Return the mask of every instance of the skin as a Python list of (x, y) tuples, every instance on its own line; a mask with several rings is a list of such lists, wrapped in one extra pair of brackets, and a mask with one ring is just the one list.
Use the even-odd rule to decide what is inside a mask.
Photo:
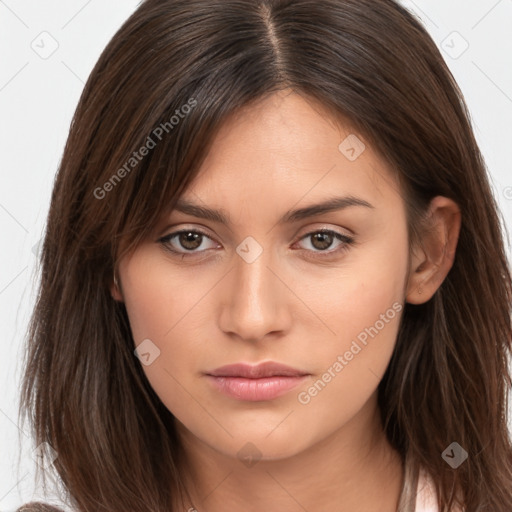
[[(404, 201), (398, 183), (386, 164), (360, 135), (367, 148), (352, 162), (337, 147), (353, 131), (347, 123), (334, 122), (320, 105), (287, 89), (244, 109), (224, 123), (196, 179), (182, 197), (200, 205), (223, 210), (232, 222), (226, 225), (174, 211), (163, 217), (153, 236), (120, 262), (118, 280), (111, 288), (114, 299), (125, 302), (136, 346), (148, 338), (160, 349), (160, 356), (143, 369), (156, 393), (174, 416), (190, 467), (187, 475), (195, 509), (201, 512), (224, 512), (228, 510), (310, 512), (396, 511), (403, 478), (402, 462), (385, 437), (377, 404), (377, 388), (394, 350), (401, 312), (395, 315), (308, 403), (301, 403), (297, 396), (317, 382), (367, 327), (373, 326), (393, 305), (420, 304), (431, 299), (452, 266), (460, 225), (459, 207), (447, 198), (435, 197), (430, 208), (433, 229), (425, 232), (420, 246), (409, 248)], [(255, 363), (276, 361), (311, 373), (303, 385), (271, 401), (246, 402), (227, 397), (212, 387), (202, 373), (235, 362)], [(276, 222), (287, 211), (323, 201), (334, 196), (350, 195), (366, 200), (373, 208), (354, 206), (283, 225)], [(186, 260), (165, 250), (159, 239), (182, 228), (203, 230), (207, 235), (195, 245), (195, 255)], [(257, 241), (263, 252), (250, 264), (235, 251), (248, 235)], [(329, 237), (324, 246), (312, 236), (304, 236), (323, 227), (354, 238), (352, 246)], [(166, 244), (183, 253), (188, 252), (177, 237)], [(255, 463), (251, 465), (237, 453), (244, 447)]]

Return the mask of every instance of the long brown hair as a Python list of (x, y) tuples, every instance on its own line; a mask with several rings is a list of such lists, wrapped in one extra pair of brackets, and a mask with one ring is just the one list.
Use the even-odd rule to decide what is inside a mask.
[[(404, 512), (414, 511), (415, 484), (420, 466), (433, 476), (441, 511), (449, 510), (459, 494), (468, 512), (510, 512), (512, 508), (512, 447), (507, 425), (507, 398), (512, 382), (507, 363), (512, 347), (512, 277), (505, 253), (502, 224), (463, 97), (434, 42), (416, 18), (393, 0), (145, 0), (121, 28), (103, 52), (86, 85), (75, 114), (54, 187), (42, 251), (40, 291), (29, 327), (20, 413), (24, 421), (29, 416), (36, 445), (45, 442), (58, 454), (53, 466), (77, 512), (123, 511), (158, 512), (173, 510), (173, 503), (187, 495), (180, 476), (185, 463), (171, 414), (151, 388), (135, 355), (125, 305), (112, 299), (110, 288), (118, 260), (144, 240), (164, 211), (170, 208), (195, 176), (222, 122), (242, 107), (286, 87), (326, 105), (333, 117), (347, 119), (397, 172), (407, 207), (410, 244), (418, 237), (429, 201), (438, 194), (453, 199), (461, 208), (462, 224), (454, 266), (432, 299), (421, 306), (406, 304), (394, 354), (379, 387), (379, 403), (386, 435), (403, 459), (407, 476), (398, 508)], [(442, 453), (455, 440), (470, 454), (468, 460), (455, 470), (443, 460)]]

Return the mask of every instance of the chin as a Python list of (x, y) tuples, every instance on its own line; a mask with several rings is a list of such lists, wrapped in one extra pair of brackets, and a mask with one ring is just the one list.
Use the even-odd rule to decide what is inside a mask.
[(261, 461), (273, 461), (286, 459), (294, 456), (301, 452), (306, 450), (315, 444), (315, 440), (309, 435), (306, 436), (307, 428), (298, 432), (290, 428), (279, 427), (270, 433), (271, 429), (240, 429), (237, 431), (231, 431), (234, 437), (228, 439), (225, 437), (220, 441), (211, 439), (206, 441), (211, 447), (227, 456), (239, 459), (243, 462), (245, 458), (253, 459), (257, 459)]

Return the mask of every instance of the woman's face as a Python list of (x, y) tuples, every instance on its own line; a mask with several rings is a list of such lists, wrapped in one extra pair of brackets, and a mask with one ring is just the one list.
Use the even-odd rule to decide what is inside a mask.
[[(249, 450), (267, 460), (292, 456), (338, 432), (375, 404), (376, 390), (392, 355), (407, 289), (408, 243), (404, 202), (395, 178), (369, 145), (347, 127), (338, 128), (320, 107), (289, 91), (279, 92), (230, 119), (221, 129), (199, 175), (180, 199), (196, 206), (218, 211), (227, 219), (225, 223), (175, 210), (162, 219), (153, 237), (119, 263), (120, 292), (113, 288), (114, 297), (125, 302), (134, 338), (146, 376), (159, 397), (176, 418), (180, 432), (228, 456), (239, 457)], [(303, 377), (281, 376), (250, 378), (210, 376), (218, 368), (238, 363), (253, 365), (271, 361), (296, 369)], [(337, 198), (349, 198), (328, 211), (310, 208)], [(193, 233), (170, 236), (181, 229)]]

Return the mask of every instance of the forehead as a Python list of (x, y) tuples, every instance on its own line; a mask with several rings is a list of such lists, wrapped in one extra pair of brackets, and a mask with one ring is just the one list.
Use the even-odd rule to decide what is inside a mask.
[(225, 121), (215, 138), (211, 148), (196, 177), (182, 196), (181, 206), (191, 203), (215, 208), (224, 218), (211, 219), (225, 223), (232, 209), (237, 215), (243, 211), (249, 214), (263, 216), (267, 210), (279, 211), (281, 221), (293, 204), (299, 207), (334, 198), (357, 198), (369, 204), (384, 206), (386, 201), (395, 201), (401, 197), (397, 180), (385, 161), (379, 157), (361, 135), (355, 133), (347, 122), (331, 116), (323, 105), (294, 93), (281, 91), (238, 112)]

